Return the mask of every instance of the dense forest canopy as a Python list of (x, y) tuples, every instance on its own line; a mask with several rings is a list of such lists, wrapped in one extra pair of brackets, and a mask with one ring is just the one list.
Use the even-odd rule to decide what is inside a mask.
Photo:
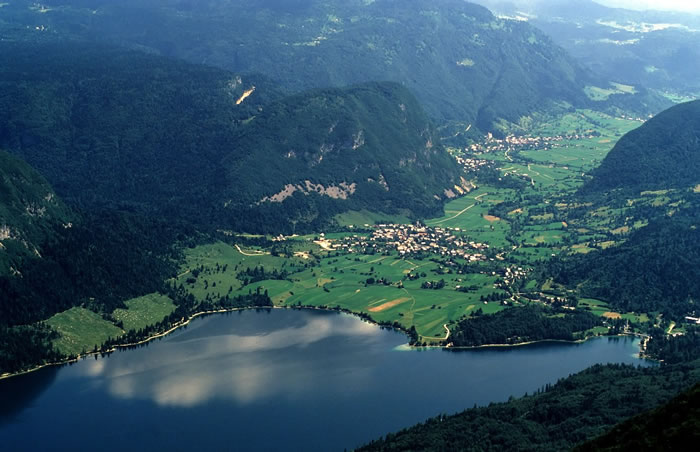
[(696, 439), (700, 430), (700, 384), (696, 384), (692, 389), (684, 392), (659, 408), (639, 415), (619, 425), (604, 435), (576, 448), (575, 452), (594, 451), (652, 450), (669, 450), (687, 447), (688, 441), (692, 438)]
[(41, 253), (38, 247), (54, 233), (56, 227), (70, 224), (74, 216), (67, 206), (58, 198), (46, 180), (23, 161), (3, 151), (0, 151), (0, 274), (9, 273), (13, 267), (17, 267), (22, 259)]
[(479, 346), (497, 344), (516, 344), (526, 342), (545, 340), (563, 340), (570, 341), (582, 338), (581, 333), (596, 326), (601, 325), (601, 319), (584, 311), (569, 311), (564, 309), (558, 310), (531, 305), (525, 307), (508, 309), (492, 315), (482, 315), (465, 319), (457, 324), (449, 339), (455, 346)]

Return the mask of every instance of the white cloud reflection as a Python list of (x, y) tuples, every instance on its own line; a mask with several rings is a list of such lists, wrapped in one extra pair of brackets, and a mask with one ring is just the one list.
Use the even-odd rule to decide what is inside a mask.
[[(364, 352), (346, 360), (342, 353), (354, 353), (367, 347), (357, 347), (357, 341), (372, 341), (383, 334), (378, 327), (349, 316), (315, 316), (311, 315), (301, 326), (285, 328), (256, 335), (221, 334), (201, 337), (200, 325), (192, 326), (175, 340), (159, 342), (148, 348), (120, 353), (104, 359), (86, 361), (83, 375), (103, 379), (111, 395), (117, 398), (151, 400), (161, 406), (192, 407), (214, 399), (227, 399), (240, 404), (248, 404), (264, 398), (275, 397), (299, 398), (319, 385), (336, 385), (344, 391), (363, 386), (371, 376), (373, 354)], [(328, 338), (340, 338), (342, 351), (319, 343)], [(355, 345), (342, 348), (349, 342)]]

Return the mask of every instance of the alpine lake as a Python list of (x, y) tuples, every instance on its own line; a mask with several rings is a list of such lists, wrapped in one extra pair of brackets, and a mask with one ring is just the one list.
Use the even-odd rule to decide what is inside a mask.
[(28, 374), (0, 381), (0, 442), (4, 451), (57, 449), (122, 451), (126, 448), (169, 450), (349, 450), (384, 435), (435, 416), (524, 395), (597, 363), (623, 363), (647, 366), (653, 363), (637, 358), (638, 340), (625, 337), (591, 339), (583, 343), (540, 343), (525, 346), (459, 350), (409, 348), (406, 335), (371, 324), (351, 315), (317, 310), (281, 309), (258, 309), (199, 317), (185, 327), (139, 348), (123, 349), (106, 356), (92, 356), (71, 365), (48, 367)]

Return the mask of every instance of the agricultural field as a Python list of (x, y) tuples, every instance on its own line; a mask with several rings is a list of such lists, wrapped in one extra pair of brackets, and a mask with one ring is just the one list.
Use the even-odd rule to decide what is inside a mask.
[(117, 309), (113, 312), (112, 316), (117, 322), (122, 321), (124, 331), (134, 330), (137, 331), (151, 325), (161, 321), (175, 310), (175, 306), (169, 297), (159, 294), (151, 294), (144, 296), (125, 301), (126, 309)]
[(650, 321), (649, 316), (645, 313), (623, 313), (615, 312), (608, 304), (603, 301), (589, 298), (583, 298), (579, 300), (579, 307), (581, 308), (590, 310), (593, 314), (610, 319), (621, 319), (628, 320), (635, 323), (645, 323)]
[(120, 337), (130, 330), (139, 330), (162, 321), (167, 316), (173, 312), (175, 307), (172, 301), (166, 296), (158, 294), (151, 294), (125, 301), (126, 309), (116, 309), (112, 314), (104, 317), (92, 311), (82, 307), (75, 307), (51, 317), (46, 323), (56, 330), (61, 336), (54, 341), (54, 346), (63, 353), (69, 355), (78, 355), (89, 352), (102, 345), (107, 339)]
[(505, 237), (510, 228), (508, 222), (498, 217), (489, 215), (490, 208), (502, 202), (507, 198), (515, 195), (513, 190), (488, 187), (481, 187), (465, 196), (449, 202), (445, 207), (445, 216), (424, 221), (427, 226), (459, 229), (466, 235), (476, 241), (489, 243), (492, 247), (503, 247), (509, 245)]
[[(316, 256), (306, 259), (265, 256), (244, 256), (235, 247), (221, 242), (189, 250), (186, 266), (201, 269), (196, 283), (187, 283), (188, 275), (181, 275), (178, 280), (198, 299), (225, 294), (219, 288), (223, 283), (234, 288), (230, 293), (236, 295), (258, 290), (266, 292), (277, 306), (307, 306), (337, 308), (367, 314), (376, 321), (397, 322), (407, 329), (413, 325), (425, 340), (444, 338), (445, 332), (443, 325), (454, 321), (480, 307), (487, 314), (504, 308), (497, 303), (484, 303), (480, 298), (498, 291), (494, 287), (497, 277), (492, 275), (447, 273), (434, 262), (426, 260), (416, 262), (393, 255), (334, 254), (329, 257)], [(262, 280), (245, 285), (236, 278), (236, 268), (264, 267), (266, 272), (272, 270), (289, 270), (289, 275), (283, 280)], [(444, 289), (421, 289), (422, 282), (444, 280)], [(471, 288), (467, 293), (455, 290), (462, 286)], [(419, 276), (414, 280), (406, 279), (409, 274)], [(309, 239), (295, 238), (309, 243)], [(202, 279), (210, 281), (207, 287)], [(215, 288), (211, 281), (219, 283)]]
[(67, 311), (55, 315), (45, 322), (56, 330), (61, 336), (54, 343), (58, 350), (67, 355), (76, 355), (91, 351), (97, 346), (99, 346), (109, 338), (115, 338), (123, 335), (124, 331), (95, 313), (84, 308), (74, 307)]

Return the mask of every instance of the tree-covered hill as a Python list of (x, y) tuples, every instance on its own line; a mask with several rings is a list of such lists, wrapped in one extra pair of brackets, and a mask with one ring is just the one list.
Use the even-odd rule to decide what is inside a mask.
[[(22, 157), (45, 175), (62, 197), (72, 205), (87, 207), (117, 206), (177, 218), (186, 218), (241, 229), (290, 230), (291, 225), (321, 225), (335, 213), (352, 208), (401, 209), (420, 215), (439, 211), (447, 189), (460, 182), (457, 167), (442, 148), (425, 113), (407, 89), (393, 83), (371, 83), (354, 87), (314, 91), (284, 98), (280, 90), (264, 78), (240, 76), (219, 69), (194, 65), (144, 53), (93, 45), (4, 43), (0, 52), (0, 146)], [(259, 212), (254, 220), (245, 213)]]
[(592, 172), (593, 179), (583, 188), (582, 193), (596, 193), (619, 189), (625, 192), (637, 192), (648, 190), (660, 190), (672, 188), (691, 188), (700, 183), (700, 101), (694, 101), (675, 106), (659, 114), (640, 127), (623, 136), (597, 169)]
[(480, 315), (467, 318), (459, 322), (453, 328), (447, 342), (451, 342), (456, 346), (478, 346), (499, 344), (503, 345), (545, 340), (560, 340), (571, 341), (582, 338), (585, 331), (601, 324), (601, 320), (590, 313), (583, 311), (571, 311), (564, 309), (558, 309), (545, 308), (535, 305), (530, 305), (520, 308), (508, 309), (492, 315)]
[[(385, 82), (311, 91), (282, 99), (265, 107), (263, 111), (240, 128), (235, 140), (235, 149), (222, 162), (234, 187), (230, 199), (226, 200), (229, 211), (269, 209), (292, 198), (325, 204), (329, 198), (342, 205), (386, 211), (402, 208), (424, 216), (436, 212), (441, 200), (453, 195), (454, 185), (461, 183), (459, 173), (452, 158), (445, 152), (430, 121), (415, 98), (406, 89), (395, 83)], [(321, 204), (314, 215), (321, 215)], [(241, 192), (249, 194), (248, 198), (240, 197)]]
[(676, 397), (668, 403), (654, 410), (635, 417), (617, 426), (606, 434), (575, 449), (577, 452), (590, 451), (623, 451), (627, 450), (644, 451), (649, 451), (683, 449), (696, 442), (700, 439), (700, 383), (691, 389)]
[(157, 218), (149, 218), (123, 212), (100, 211), (81, 213), (71, 209), (56, 195), (45, 179), (26, 163), (4, 152), (0, 152), (0, 327), (29, 324), (49, 317), (59, 311), (81, 304), (92, 304), (96, 309), (119, 306), (123, 300), (159, 289), (166, 278), (171, 276), (177, 267), (175, 243), (187, 241), (196, 236), (191, 229), (183, 225)]
[(666, 402), (680, 392), (700, 381), (697, 362), (655, 368), (636, 368), (618, 365), (596, 366), (562, 380), (544, 392), (503, 403), (492, 404), (486, 407), (474, 408), (452, 416), (441, 416), (373, 442), (359, 449), (363, 451), (450, 451), (454, 450), (473, 451), (554, 451), (569, 450), (575, 446), (602, 434), (619, 422)]
[(245, 73), (252, 72), (265, 74), (294, 90), (346, 85), (378, 80), (397, 81), (414, 92), (431, 116), (440, 121), (453, 120), (470, 123), (484, 131), (499, 129), (503, 122), (518, 123), (522, 117), (554, 107), (596, 105), (602, 109), (620, 103), (640, 112), (657, 112), (662, 102), (639, 87), (638, 94), (617, 94), (602, 102), (593, 102), (586, 92), (593, 87), (608, 89), (608, 83), (585, 69), (547, 36), (529, 24), (496, 18), (486, 8), (459, 0), (252, 0), (231, 0), (212, 2), (194, 2), (190, 0), (119, 1), (46, 0), (43, 14), (25, 0), (9, 3), (0, 17), (0, 32), (12, 39), (54, 40), (67, 37), (110, 42)]

